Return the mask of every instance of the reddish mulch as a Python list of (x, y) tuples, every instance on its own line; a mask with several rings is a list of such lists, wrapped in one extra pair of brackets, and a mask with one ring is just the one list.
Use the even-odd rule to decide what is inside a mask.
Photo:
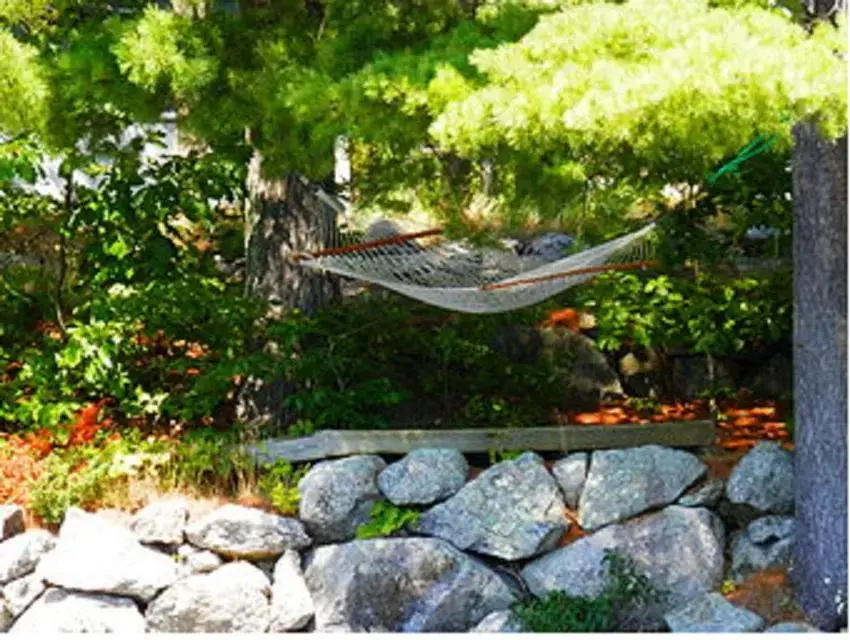
[(764, 618), (768, 626), (785, 621), (798, 621), (805, 620), (805, 616), (795, 601), (791, 582), (785, 569), (767, 569), (753, 575), (743, 581), (730, 593), (726, 595), (727, 600), (733, 604), (747, 609), (756, 613)]
[[(774, 400), (751, 398), (743, 395), (737, 398), (717, 401), (716, 417), (717, 435), (716, 443), (720, 448), (728, 450), (747, 450), (760, 440), (777, 440), (787, 448), (791, 448), (790, 436), (787, 428), (785, 409)], [(712, 413), (708, 401), (700, 399), (688, 402), (661, 402), (650, 408), (639, 410), (629, 404), (628, 400), (609, 401), (600, 404), (596, 411), (579, 412), (568, 410), (557, 412), (555, 418), (559, 425), (614, 425), (677, 422), (712, 419)]]

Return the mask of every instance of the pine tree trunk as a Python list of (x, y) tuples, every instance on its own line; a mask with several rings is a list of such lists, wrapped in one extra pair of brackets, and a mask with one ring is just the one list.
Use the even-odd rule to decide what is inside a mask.
[[(281, 318), (288, 310), (297, 309), (309, 314), (340, 298), (339, 280), (297, 265), (289, 259), (289, 254), (326, 248), (334, 244), (337, 210), (329, 200), (318, 195), (310, 183), (293, 172), (279, 180), (269, 180), (262, 175), (262, 158), (256, 151), (249, 167), (247, 185), (249, 197), (246, 222), (246, 294), (266, 299), (269, 305), (268, 319)], [(254, 431), (263, 426), (280, 427), (289, 423), (290, 417), (282, 404), (289, 390), (283, 379), (269, 382), (251, 378), (242, 389), (236, 417)], [(273, 344), (254, 344), (255, 349), (275, 350)]]
[(847, 136), (834, 143), (825, 142), (812, 124), (799, 124), (794, 130), (793, 185), (795, 208), (794, 241), (794, 369), (796, 485), (796, 544), (793, 571), (799, 602), (813, 623), (825, 630), (833, 631), (846, 624), (847, 574), (847, 277)]

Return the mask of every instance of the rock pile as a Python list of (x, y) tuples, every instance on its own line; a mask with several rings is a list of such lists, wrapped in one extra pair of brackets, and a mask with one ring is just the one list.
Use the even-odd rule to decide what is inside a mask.
[[(315, 465), (300, 483), (299, 518), (290, 518), (231, 504), (194, 517), (188, 500), (170, 497), (146, 506), (123, 526), (102, 515), (70, 509), (57, 535), (38, 529), (24, 530), (23, 510), (12, 505), (0, 506), (0, 629), (14, 633), (93, 632), (281, 632), (302, 630), (373, 632), (508, 632), (522, 630), (510, 607), (529, 593), (541, 597), (554, 590), (591, 598), (603, 592), (610, 578), (604, 558), (610, 549), (630, 558), (663, 597), (622, 618), (622, 628), (744, 632), (764, 629), (767, 622), (753, 612), (731, 605), (718, 591), (725, 578), (741, 579), (760, 569), (788, 564), (793, 537), (792, 494), (788, 493), (791, 454), (769, 445), (758, 447), (740, 461), (728, 482), (706, 479), (707, 467), (693, 454), (657, 446), (570, 454), (551, 465), (532, 452), (494, 465), (471, 480), (464, 455), (447, 449), (419, 450), (390, 465), (378, 456), (354, 456)], [(420, 520), (387, 538), (355, 539), (358, 526), (368, 521), (373, 505), (380, 500), (421, 510)], [(573, 525), (565, 511), (575, 509), (584, 534), (566, 545), (560, 542)], [(724, 575), (724, 551), (731, 550), (731, 574)]]

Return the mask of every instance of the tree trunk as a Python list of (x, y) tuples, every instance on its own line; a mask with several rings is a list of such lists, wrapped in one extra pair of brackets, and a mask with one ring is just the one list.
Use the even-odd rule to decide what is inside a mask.
[[(249, 165), (247, 184), (249, 198), (246, 221), (246, 295), (263, 297), (269, 304), (268, 320), (282, 318), (287, 311), (296, 309), (309, 314), (340, 298), (339, 280), (297, 265), (288, 258), (293, 253), (318, 250), (332, 246), (334, 242), (338, 209), (330, 198), (316, 191), (307, 180), (295, 173), (290, 173), (281, 180), (270, 180), (262, 176), (262, 157), (256, 151)], [(253, 431), (262, 426), (282, 427), (291, 420), (282, 404), (289, 389), (283, 380), (267, 381), (252, 379), (247, 382), (240, 395), (237, 417), (242, 422), (253, 427)], [(255, 344), (253, 348), (274, 350), (273, 344)]]
[(795, 207), (794, 242), (794, 411), (796, 464), (796, 543), (793, 576), (800, 604), (813, 623), (824, 630), (833, 631), (846, 624), (847, 578), (847, 281), (847, 136), (834, 143), (824, 142), (813, 123), (796, 125), (794, 132), (793, 185)]

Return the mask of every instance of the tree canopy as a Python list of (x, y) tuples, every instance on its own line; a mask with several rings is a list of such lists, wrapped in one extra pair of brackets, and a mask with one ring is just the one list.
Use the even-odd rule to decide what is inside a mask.
[(779, 8), (758, 3), (656, 2), (489, 2), (477, 5), (449, 0), (414, 2), (241, 2), (238, 7), (194, 3), (196, 10), (179, 12), (131, 1), (110, 10), (110, 2), (3, 3), (0, 32), (0, 131), (8, 135), (32, 134), (49, 147), (68, 150), (81, 139), (97, 142), (132, 121), (152, 121), (166, 108), (177, 109), (182, 127), (218, 152), (243, 153), (247, 130), (252, 146), (262, 151), (269, 174), (295, 170), (319, 180), (331, 172), (333, 142), (342, 134), (350, 141), (355, 166), (353, 187), (362, 203), (408, 206), (413, 199), (448, 220), (463, 216), (483, 189), (482, 160), (497, 167), (497, 179), (489, 186), (488, 222), (517, 223), (582, 215), (589, 206), (622, 211), (623, 203), (654, 197), (665, 183), (700, 182), (707, 172), (758, 133), (780, 134), (779, 152), (788, 153), (790, 124), (812, 117), (831, 138), (844, 132), (846, 107), (845, 30), (819, 26), (811, 36)]

